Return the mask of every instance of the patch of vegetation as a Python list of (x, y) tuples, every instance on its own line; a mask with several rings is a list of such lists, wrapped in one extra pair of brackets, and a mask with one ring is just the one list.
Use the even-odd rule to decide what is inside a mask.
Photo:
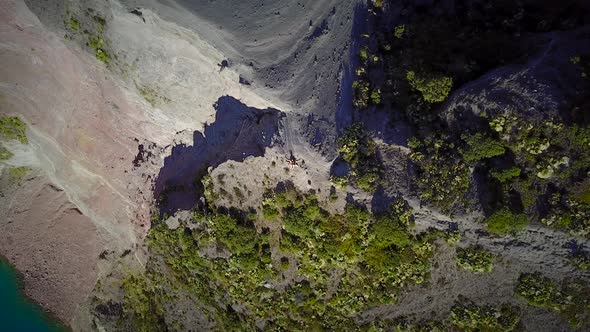
[(26, 125), (20, 118), (16, 117), (12, 117), (4, 115), (0, 117), (0, 137), (4, 139), (11, 140), (16, 140), (23, 144), (28, 144), (28, 140), (26, 134)]
[[(96, 15), (92, 16), (93, 24), (82, 26), (78, 20), (68, 12), (66, 14), (67, 18), (64, 22), (65, 26), (74, 34), (78, 33), (80, 30), (84, 29), (83, 33), (86, 35), (86, 46), (93, 50), (96, 59), (108, 65), (111, 60), (111, 55), (107, 49), (107, 43), (103, 37), (106, 24), (106, 20), (102, 17)], [(72, 39), (72, 35), (66, 35), (66, 39)], [(91, 11), (86, 11), (86, 15), (90, 15)]]
[(474, 272), (479, 273), (486, 273), (491, 272), (493, 267), (494, 261), (496, 256), (483, 248), (478, 246), (472, 246), (464, 248), (456, 248), (456, 258), (457, 264), (460, 268)]
[(369, 48), (367, 46), (363, 46), (360, 50), (359, 53), (359, 57), (362, 63), (366, 65), (366, 63), (367, 65), (369, 60), (370, 54)]
[(7, 160), (13, 157), (13, 153), (0, 144), (0, 160)]
[(136, 85), (138, 91), (143, 98), (153, 107), (159, 106), (159, 105), (168, 103), (172, 100), (162, 95), (155, 90), (149, 87), (141, 85)]
[(452, 245), (459, 243), (462, 237), (462, 233), (459, 230), (455, 229), (454, 230), (448, 229), (448, 230), (444, 232), (444, 239), (447, 244)]
[(448, 139), (445, 137), (430, 136), (423, 140), (419, 140), (415, 138), (411, 139), (408, 144), (412, 152), (409, 157), (419, 168), (417, 183), (422, 199), (432, 203), (444, 211), (448, 211), (455, 203), (462, 202), (469, 185), (470, 172), (468, 167), (456, 151), (454, 143), (448, 143)]
[(524, 230), (527, 226), (529, 221), (527, 216), (523, 214), (515, 214), (507, 209), (503, 209), (496, 212), (486, 219), (487, 229), (491, 232), (497, 234), (503, 235), (508, 234), (515, 234)]
[(382, 9), (384, 6), (384, 4), (385, 0), (372, 0), (373, 6), (376, 8)]
[(556, 191), (549, 200), (549, 204), (551, 208), (551, 212), (540, 221), (544, 224), (569, 233), (589, 238), (590, 236), (590, 203), (584, 203), (585, 195), (578, 196), (578, 199), (582, 198), (582, 201), (575, 200)]
[(581, 323), (586, 322), (589, 317), (590, 311), (590, 287), (586, 284), (577, 280), (565, 280), (561, 288), (557, 283), (537, 272), (538, 273), (525, 273), (521, 274), (515, 287), (515, 293), (526, 300), (531, 305), (546, 308), (559, 312), (573, 327), (578, 327)]
[[(395, 201), (388, 213), (380, 215), (372, 215), (363, 208), (348, 204), (343, 215), (331, 215), (320, 206), (317, 197), (288, 188), (283, 192), (267, 193), (264, 204), (279, 213), (273, 222), (279, 223), (283, 230), (278, 235), (278, 243), (273, 243), (271, 232), (257, 223), (255, 217), (243, 218), (239, 212), (228, 214), (224, 212), (210, 210), (206, 213), (195, 213), (193, 227), (183, 226), (175, 230), (169, 229), (165, 223), (155, 220), (147, 241), (151, 259), (147, 265), (145, 277), (131, 275), (124, 281), (125, 301), (125, 319), (130, 320), (146, 330), (163, 330), (163, 321), (168, 322), (175, 313), (169, 311), (175, 300), (175, 294), (193, 294), (202, 304), (201, 309), (214, 319), (219, 330), (253, 330), (261, 321), (267, 330), (311, 330), (318, 329), (342, 331), (359, 329), (352, 317), (370, 307), (396, 302), (398, 292), (407, 285), (425, 283), (428, 277), (434, 252), (434, 241), (440, 236), (437, 231), (414, 235), (411, 230), (413, 223), (412, 212), (407, 203), (400, 199)], [(285, 288), (283, 272), (295, 268), (296, 278), (288, 280)], [(209, 256), (211, 248), (215, 248), (225, 255)], [(278, 256), (273, 259), (271, 252), (274, 245)], [(336, 275), (341, 282), (331, 282)]]
[(381, 93), (380, 89), (376, 89), (371, 92), (370, 99), (371, 104), (376, 105), (382, 104), (381, 103)]
[(590, 178), (588, 178), (581, 182), (577, 183), (574, 185), (571, 193), (573, 201), (574, 200), (582, 204), (590, 204)]
[(420, 91), (424, 100), (430, 103), (436, 103), (444, 101), (448, 96), (452, 88), (453, 84), (452, 78), (440, 75), (432, 75), (417, 73), (414, 71), (407, 71), (406, 76), (408, 82), (413, 89)]
[(394, 28), (394, 36), (399, 39), (402, 39), (404, 35), (405, 31), (405, 25), (399, 25)]
[(266, 220), (273, 220), (277, 219), (280, 215), (279, 210), (278, 208), (274, 197), (269, 197), (264, 200), (262, 204), (262, 209), (263, 215)]
[(11, 167), (9, 170), (10, 181), (14, 183), (20, 184), (22, 181), (27, 172), (31, 169), (27, 167)]
[(581, 271), (590, 271), (590, 253), (580, 248), (576, 252), (572, 253), (569, 257), (570, 264), (574, 266), (577, 269)]
[(481, 133), (477, 133), (472, 135), (464, 135), (463, 140), (467, 143), (467, 147), (461, 151), (462, 154), (465, 160), (469, 162), (476, 162), (487, 158), (491, 158), (505, 154), (505, 148), (501, 142), (484, 135)]
[(68, 27), (72, 30), (76, 32), (79, 30), (79, 22), (73, 17), (68, 17), (64, 23), (65, 23), (66, 27)]
[(164, 316), (163, 305), (160, 300), (160, 296), (156, 296), (154, 286), (151, 280), (142, 275), (129, 273), (123, 281), (122, 288), (124, 292), (124, 298), (123, 309), (125, 314), (132, 318), (134, 324), (134, 328), (138, 331), (157, 331), (164, 328), (162, 320), (159, 318)]
[(393, 320), (377, 320), (364, 327), (363, 331), (387, 331), (420, 332), (442, 332), (458, 330), (463, 331), (515, 331), (520, 330), (521, 312), (519, 308), (508, 303), (504, 303), (496, 306), (490, 305), (478, 305), (464, 297), (460, 296), (452, 308), (448, 319), (444, 321), (422, 321), (415, 323), (410, 323), (404, 317)]
[(401, 332), (444, 332), (449, 331), (449, 327), (447, 323), (436, 321), (422, 321), (414, 323), (408, 321), (404, 318), (398, 318), (394, 320), (379, 320), (372, 322), (361, 331), (378, 332), (390, 331)]
[(590, 53), (585, 53), (587, 54), (572, 56), (574, 57), (570, 58), (570, 62), (574, 65), (578, 66), (580, 70), (580, 76), (586, 78), (590, 77)]
[(207, 204), (215, 208), (216, 204), (216, 203), (219, 198), (219, 194), (215, 192), (215, 189), (213, 180), (210, 175), (206, 175), (202, 178), (201, 182), (204, 188), (203, 195), (205, 197)]
[(363, 79), (355, 80), (352, 85), (354, 93), (353, 102), (354, 106), (359, 109), (363, 109), (367, 108), (369, 104), (369, 100), (371, 96), (370, 86), (369, 82)]
[(92, 18), (95, 23), (95, 27), (98, 33), (98, 34), (102, 34), (104, 31), (106, 24), (106, 20), (102, 17), (95, 15)]
[(587, 221), (590, 208), (584, 197), (590, 197), (584, 181), (579, 182), (580, 178), (584, 179), (590, 170), (590, 129), (576, 124), (567, 124), (558, 120), (526, 119), (519, 115), (509, 114), (493, 118), (490, 122), (490, 128), (499, 135), (503, 145), (513, 153), (515, 166), (502, 172), (492, 171), (491, 175), (499, 180), (508, 192), (512, 190), (518, 193), (525, 209), (532, 210), (537, 202), (549, 207), (549, 212), (543, 211), (542, 222), (547, 225), (574, 234), (586, 236), (590, 233), (590, 226)]
[(348, 182), (348, 178), (345, 176), (340, 176), (332, 175), (330, 178), (331, 183), (333, 183), (336, 187), (340, 188), (344, 188), (347, 186)]
[(381, 169), (381, 165), (378, 159), (376, 145), (369, 135), (359, 123), (346, 129), (343, 135), (338, 140), (338, 150), (340, 157), (350, 165), (350, 169), (349, 180), (358, 187), (366, 191), (371, 192), (375, 190), (378, 181), (380, 177)]
[(100, 36), (90, 36), (88, 39), (87, 46), (94, 50), (95, 54), (95, 57), (100, 61), (106, 64), (108, 64), (111, 58), (110, 54), (109, 53), (106, 49), (106, 44), (102, 37)]
[(452, 308), (451, 315), (451, 323), (461, 330), (466, 331), (516, 331), (519, 324), (521, 314), (518, 307), (505, 303), (498, 306), (478, 306), (471, 302), (457, 304)]
[(497, 180), (501, 183), (507, 183), (511, 181), (512, 179), (517, 178), (521, 175), (521, 169), (517, 167), (513, 167), (503, 170), (495, 170), (491, 171), (491, 176)]
[(359, 57), (361, 64), (356, 70), (356, 80), (352, 83), (353, 93), (353, 105), (358, 109), (366, 109), (370, 104), (375, 105), (380, 105), (382, 100), (381, 88), (373, 86), (367, 75), (367, 69), (370, 65), (374, 66), (380, 63), (381, 60), (379, 56), (370, 52), (369, 48), (365, 45), (359, 50)]
[[(584, 111), (587, 105), (578, 103), (568, 115), (549, 119), (529, 114), (507, 112), (489, 119), (486, 113), (480, 114), (480, 121), (467, 117), (460, 131), (448, 132), (449, 118), (441, 113), (439, 102), (444, 101), (456, 86), (462, 86), (492, 69), (512, 62), (531, 51), (523, 47), (521, 31), (539, 31), (540, 27), (569, 25), (559, 18), (543, 4), (537, 5), (548, 11), (537, 11), (516, 2), (499, 2), (485, 0), (481, 7), (472, 7), (451, 19), (423, 14), (411, 15), (405, 19), (403, 27), (384, 24), (388, 20), (375, 19), (372, 37), (380, 44), (365, 55), (367, 65), (357, 71), (357, 76), (369, 82), (385, 73), (380, 88), (382, 104), (393, 105), (392, 118), (410, 124), (417, 141), (423, 144), (416, 151), (414, 162), (418, 167), (418, 190), (425, 200), (447, 211), (457, 202), (463, 199), (469, 185), (468, 164), (477, 163), (477, 175), (472, 181), (485, 181), (493, 193), (493, 200), (484, 204), (486, 209), (495, 210), (509, 206), (523, 210), (527, 215), (545, 217), (541, 207), (545, 206), (545, 199), (553, 186), (570, 191), (572, 182), (585, 178), (590, 170), (590, 136)], [(585, 56), (579, 55), (571, 59), (576, 67), (585, 63)], [(373, 54), (381, 59), (379, 68), (368, 65)], [(461, 121), (462, 109), (458, 106), (456, 120)], [(424, 153), (430, 141), (436, 142), (428, 153)], [(472, 133), (461, 138), (459, 132)], [(435, 149), (446, 151), (436, 155)], [(487, 172), (490, 177), (478, 177)], [(444, 191), (454, 186), (450, 193)], [(491, 122), (487, 129), (485, 122)]]

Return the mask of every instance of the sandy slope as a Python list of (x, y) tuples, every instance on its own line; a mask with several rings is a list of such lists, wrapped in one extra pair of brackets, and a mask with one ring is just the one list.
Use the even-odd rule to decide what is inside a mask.
[(358, 0), (331, 0), (317, 1), (263, 0), (241, 1), (232, 0), (210, 1), (175, 1), (123, 0), (129, 10), (136, 7), (152, 9), (165, 20), (172, 21), (198, 34), (222, 53), (236, 72), (249, 81), (257, 94), (272, 102), (282, 110), (299, 114), (297, 127), (303, 127), (302, 133), (308, 142), (323, 147), (322, 152), (333, 155), (336, 115), (341, 106), (340, 102), (342, 78), (353, 69), (350, 63), (354, 49), (352, 44), (355, 39), (353, 28), (355, 18), (362, 18), (366, 10)]

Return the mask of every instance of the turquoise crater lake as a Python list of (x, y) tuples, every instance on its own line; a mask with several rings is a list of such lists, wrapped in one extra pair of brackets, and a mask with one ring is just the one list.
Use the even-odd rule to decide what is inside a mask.
[(17, 272), (4, 260), (0, 257), (0, 331), (31, 332), (64, 332), (68, 330), (43, 311), (41, 307), (34, 303), (23, 294), (21, 286)]

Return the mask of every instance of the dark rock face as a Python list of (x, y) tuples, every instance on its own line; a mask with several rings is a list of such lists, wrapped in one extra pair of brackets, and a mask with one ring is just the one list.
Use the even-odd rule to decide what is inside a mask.
[(180, 145), (173, 147), (171, 155), (165, 158), (164, 165), (160, 171), (155, 184), (155, 197), (159, 202), (160, 213), (172, 214), (179, 210), (188, 210), (195, 207), (202, 193), (201, 177), (206, 174), (208, 168), (217, 166), (226, 161), (231, 160), (240, 162), (251, 156), (263, 156), (266, 148), (271, 146), (278, 133), (279, 123), (283, 115), (280, 111), (273, 109), (260, 110), (246, 106), (236, 99), (229, 96), (220, 97), (215, 106), (217, 111), (215, 122), (207, 126), (203, 133), (194, 131), (194, 142), (192, 146)]
[(567, 120), (569, 110), (575, 107), (574, 103), (583, 95), (587, 93), (589, 87), (588, 80), (583, 77), (578, 67), (572, 65), (571, 59), (576, 56), (590, 52), (590, 45), (587, 41), (590, 34), (588, 27), (569, 32), (552, 32), (545, 35), (531, 37), (541, 41), (542, 46), (534, 57), (523, 65), (509, 65), (493, 71), (481, 78), (468, 84), (455, 92), (451, 98), (445, 103), (442, 114), (451, 128), (460, 129), (470, 125), (482, 115), (492, 116), (504, 114), (511, 111), (535, 117), (547, 118), (563, 116)]
[(95, 310), (98, 314), (109, 317), (120, 317), (123, 313), (123, 306), (121, 303), (117, 303), (109, 300), (106, 304), (100, 304), (95, 307)]

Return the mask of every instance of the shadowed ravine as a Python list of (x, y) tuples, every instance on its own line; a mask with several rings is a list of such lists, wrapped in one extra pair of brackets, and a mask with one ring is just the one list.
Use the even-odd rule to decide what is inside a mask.
[(202, 192), (201, 177), (206, 174), (208, 167), (215, 167), (226, 161), (231, 160), (240, 162), (251, 156), (263, 156), (266, 148), (271, 146), (278, 132), (280, 120), (284, 114), (275, 109), (266, 109), (262, 110), (246, 106), (236, 99), (229, 96), (224, 96), (219, 98), (215, 105), (216, 113), (215, 122), (207, 126), (203, 133), (195, 130), (193, 146), (179, 145), (173, 147), (171, 155), (165, 158), (165, 162), (158, 175), (155, 186), (155, 196), (158, 201), (160, 213), (172, 214), (179, 210), (187, 210), (196, 207)]

